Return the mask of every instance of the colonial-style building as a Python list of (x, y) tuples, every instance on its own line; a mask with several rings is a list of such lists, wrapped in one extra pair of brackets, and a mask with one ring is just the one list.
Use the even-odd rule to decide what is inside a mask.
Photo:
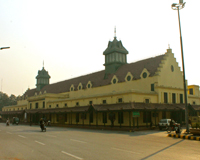
[[(41, 71), (38, 71), (36, 86), (36, 88), (27, 90), (23, 95), (21, 100), (17, 102), (17, 105), (11, 106), (5, 106), (0, 114), (2, 115), (3, 119), (10, 118), (17, 116), (23, 121), (28, 123), (30, 122), (37, 123), (41, 117), (48, 119), (50, 119), (52, 124), (59, 124), (83, 126), (95, 126), (104, 127), (108, 126), (131, 127), (149, 126), (150, 123), (157, 125), (160, 119), (165, 118), (172, 118), (181, 123), (184, 123), (185, 119), (184, 91), (183, 86), (183, 76), (171, 48), (168, 48), (165, 54), (131, 63), (127, 63), (127, 56), (128, 52), (122, 44), (115, 36), (114, 40), (109, 42), (107, 48), (103, 53), (105, 57), (104, 70), (78, 77), (59, 82), (53, 84), (49, 84), (50, 77), (48, 73), (43, 67)], [(200, 115), (200, 99), (199, 86), (195, 85), (188, 86), (188, 91), (189, 115)]]

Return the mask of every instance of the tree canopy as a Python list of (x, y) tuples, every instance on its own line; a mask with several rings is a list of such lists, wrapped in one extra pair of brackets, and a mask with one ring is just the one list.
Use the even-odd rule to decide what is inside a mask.
[(16, 96), (12, 94), (9, 96), (5, 93), (0, 92), (0, 112), (4, 106), (8, 106), (15, 105), (17, 104), (17, 100), (21, 99), (20, 98), (20, 96), (17, 96), (16, 98)]

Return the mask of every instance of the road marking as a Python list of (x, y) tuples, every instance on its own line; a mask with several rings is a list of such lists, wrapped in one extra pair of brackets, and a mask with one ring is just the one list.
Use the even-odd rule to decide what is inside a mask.
[(34, 141), (37, 143), (41, 144), (42, 145), (46, 145), (43, 143), (38, 141)]
[(61, 150), (62, 153), (70, 156), (77, 159), (82, 160), (83, 158), (78, 157), (69, 153), (62, 151)]
[(7, 132), (9, 134), (13, 134), (11, 132)]
[(88, 143), (86, 142), (73, 139), (69, 139), (72, 141), (74, 141), (82, 143)]
[(48, 136), (52, 137), (56, 137), (58, 136), (49, 135), (45, 135)]
[(110, 148), (112, 149), (122, 151), (131, 153), (136, 154), (141, 154), (141, 153), (129, 151), (128, 150), (124, 150), (116, 148)]
[(25, 138), (27, 138), (21, 135), (18, 135), (20, 137)]

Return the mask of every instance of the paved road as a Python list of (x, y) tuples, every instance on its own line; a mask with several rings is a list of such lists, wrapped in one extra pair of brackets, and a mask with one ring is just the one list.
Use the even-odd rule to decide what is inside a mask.
[(180, 159), (200, 159), (200, 142), (198, 141), (170, 138), (165, 131), (142, 131), (132, 132), (110, 131), (104, 131), (67, 128), (51, 127), (47, 128), (47, 132), (41, 132), (39, 126), (13, 125), (9, 126), (5, 126), (5, 124), (0, 123), (0, 160), (83, 160), (142, 160), (155, 160), (160, 159), (164, 160), (173, 159), (179, 160)]

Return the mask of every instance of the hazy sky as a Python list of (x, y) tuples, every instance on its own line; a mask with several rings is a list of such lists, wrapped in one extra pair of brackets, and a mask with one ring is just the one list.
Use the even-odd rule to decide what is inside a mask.
[[(115, 25), (116, 31), (117, 39), (122, 41), (123, 45), (129, 52), (127, 57), (128, 63), (134, 62), (142, 59), (156, 56), (165, 53), (169, 43), (180, 67), (182, 66), (179, 35), (178, 16), (177, 12), (171, 9), (171, 3), (178, 3), (178, 0), (96, 0), (0, 0), (0, 47), (10, 46), (12, 48), (5, 50), (0, 50), (0, 73), (1, 91), (8, 94), (21, 95), (29, 88), (35, 88), (37, 72), (42, 69), (44, 60), (44, 66), (51, 76), (50, 83), (53, 83), (94, 72), (99, 71), (104, 69), (104, 59), (103, 52), (107, 47), (108, 41), (113, 40)], [(185, 63), (185, 73), (189, 85), (193, 84), (200, 85), (199, 63), (200, 27), (200, 0), (187, 0), (184, 9), (180, 10), (183, 44)]]

